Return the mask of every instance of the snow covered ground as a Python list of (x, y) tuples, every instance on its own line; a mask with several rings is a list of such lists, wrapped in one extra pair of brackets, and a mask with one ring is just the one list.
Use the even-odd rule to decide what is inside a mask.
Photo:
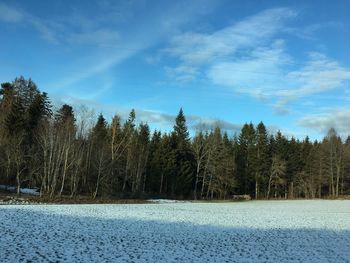
[(54, 205), (0, 206), (0, 262), (209, 262), (350, 262), (350, 201), (328, 201), (315, 200), (311, 201), (257, 201), (237, 203), (172, 203), (125, 205)]
[[(20, 188), (20, 193), (34, 195), (38, 195), (36, 196), (40, 195), (39, 189), (35, 188), (37, 189), (25, 188)], [(16, 192), (17, 190), (18, 189), (14, 186), (0, 185), (0, 189), (3, 190), (9, 191), (12, 192)]]

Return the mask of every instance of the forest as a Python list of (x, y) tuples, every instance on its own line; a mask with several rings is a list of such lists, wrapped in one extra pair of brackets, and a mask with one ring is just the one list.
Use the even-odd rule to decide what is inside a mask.
[(18, 194), (21, 187), (40, 188), (40, 195), (52, 198), (61, 196), (74, 197), (82, 195), (89, 196), (93, 199), (106, 197), (125, 198), (141, 198), (212, 199), (230, 199), (239, 195), (248, 195), (255, 199), (336, 198), (350, 194), (350, 137), (342, 139), (332, 127), (322, 141), (312, 141), (307, 137), (301, 140), (293, 137), (288, 137), (279, 132), (271, 135), (262, 121), (256, 125), (249, 123), (244, 124), (240, 132), (231, 137), (221, 128), (196, 130), (191, 137), (183, 110), (180, 109), (171, 132), (151, 131), (147, 123), (137, 122), (135, 110), (132, 109), (126, 121), (116, 114), (109, 122), (101, 113), (96, 119), (87, 107), (83, 107), (78, 111), (70, 105), (64, 104), (55, 111), (47, 93), (40, 91), (34, 82), (21, 76), (10, 82), (2, 83), (0, 93), (0, 185), (16, 185)]

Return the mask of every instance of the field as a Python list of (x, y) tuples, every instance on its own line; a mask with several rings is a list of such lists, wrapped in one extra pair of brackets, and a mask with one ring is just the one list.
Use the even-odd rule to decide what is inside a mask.
[(350, 201), (334, 201), (314, 200), (312, 201), (257, 201), (237, 203), (169, 203), (122, 205), (103, 204), (95, 205), (0, 205), (0, 262), (151, 262), (350, 262)]

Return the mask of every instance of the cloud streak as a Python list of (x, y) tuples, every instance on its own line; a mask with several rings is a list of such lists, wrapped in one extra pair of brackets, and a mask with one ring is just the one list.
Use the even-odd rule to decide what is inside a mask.
[(264, 11), (235, 24), (210, 34), (205, 34), (189, 32), (174, 37), (171, 42), (171, 46), (164, 51), (170, 54), (170, 55), (178, 57), (183, 63), (196, 65), (206, 63), (211, 61), (215, 58), (225, 57), (233, 54), (239, 49), (252, 47), (258, 44), (260, 44), (274, 35), (281, 29), (285, 21), (297, 14), (290, 9), (284, 8), (277, 8)]
[[(269, 100), (277, 114), (288, 113), (287, 104), (300, 98), (341, 88), (350, 78), (350, 68), (345, 67), (323, 54), (311, 51), (305, 62), (299, 63), (286, 51), (287, 41), (281, 38), (287, 31), (287, 23), (297, 16), (297, 12), (288, 8), (269, 9), (244, 19), (230, 26), (211, 33), (204, 33), (186, 32), (173, 38), (168, 49), (164, 50), (169, 56), (177, 58), (179, 63), (174, 66), (165, 68), (168, 75), (179, 81), (189, 81), (205, 77), (213, 84), (217, 86), (225, 87), (232, 91), (252, 96), (260, 100)], [(307, 30), (313, 32), (327, 25), (334, 25), (330, 22), (324, 25), (314, 25)]]
[(5, 3), (0, 3), (0, 21), (10, 23), (17, 23), (22, 22), (24, 18), (23, 14), (19, 11), (4, 4)]
[(217, 61), (231, 59), (235, 59), (239, 52), (243, 53), (248, 51), (256, 46), (262, 45), (282, 29), (286, 21), (296, 16), (296, 12), (287, 8), (277, 8), (273, 9), (269, 9), (247, 18), (235, 24), (217, 31), (210, 34), (190, 32), (186, 32), (174, 37), (171, 41), (169, 48), (164, 49), (164, 52), (170, 56), (178, 58), (180, 62), (180, 67), (185, 68), (190, 68), (189, 76), (191, 74), (192, 68), (210, 64)]
[(228, 87), (234, 91), (250, 95), (260, 99), (268, 98), (274, 95), (276, 91), (281, 88), (281, 84), (284, 80), (283, 71), (281, 67), (290, 60), (289, 56), (284, 53), (284, 41), (280, 40), (276, 40), (270, 47), (262, 47), (252, 50), (249, 55), (234, 61), (226, 60), (213, 63), (207, 73), (208, 77), (214, 84)]
[(289, 72), (286, 76), (288, 81), (293, 82), (294, 88), (292, 89), (279, 91), (278, 95), (290, 99), (307, 96), (312, 94), (319, 93), (335, 89), (341, 87), (344, 83), (346, 81), (350, 80), (350, 69), (342, 66), (337, 62), (320, 53), (313, 52), (309, 54), (309, 59), (304, 67), (299, 70)]
[[(70, 73), (48, 85), (55, 90), (65, 88), (71, 88), (72, 85), (102, 73), (110, 74), (107, 71), (114, 66), (139, 53), (150, 48), (179, 30), (183, 25), (191, 23), (199, 17), (212, 11), (216, 3), (212, 1), (193, 1), (189, 4), (184, 2), (155, 5), (144, 13), (146, 5), (142, 2), (118, 3), (112, 1), (105, 4), (96, 4), (96, 12), (89, 16), (75, 9), (74, 14), (66, 13), (59, 16), (52, 16), (49, 20), (10, 6), (2, 4), (0, 6), (1, 21), (8, 23), (15, 23), (19, 26), (29, 26), (37, 32), (41, 38), (52, 44), (59, 45), (72, 52), (76, 50), (81, 54), (79, 59), (68, 62), (67, 67)], [(139, 15), (137, 25), (131, 20)], [(178, 71), (188, 71), (179, 67)], [(200, 2), (203, 8), (198, 8)], [(139, 29), (142, 23), (142, 30)], [(10, 13), (11, 16), (4, 15)]]

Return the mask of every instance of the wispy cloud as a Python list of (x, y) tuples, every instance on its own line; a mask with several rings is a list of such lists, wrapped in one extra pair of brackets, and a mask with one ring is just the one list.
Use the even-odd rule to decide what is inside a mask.
[(56, 33), (46, 22), (41, 19), (28, 13), (24, 10), (0, 3), (0, 21), (7, 23), (12, 23), (25, 26), (29, 26), (36, 30), (42, 38), (52, 43), (57, 43)]
[[(191, 70), (186, 74), (193, 75), (193, 67), (199, 67), (205, 65), (209, 65), (216, 61), (227, 60), (228, 58), (235, 59), (239, 51), (241, 55), (250, 51), (250, 49), (263, 44), (282, 29), (286, 21), (291, 18), (296, 16), (296, 12), (291, 9), (285, 8), (277, 8), (266, 10), (223, 29), (207, 34), (203, 33), (187, 32), (174, 37), (171, 42), (169, 47), (163, 50), (171, 56), (178, 58), (180, 64), (180, 68), (188, 68)], [(179, 66), (174, 69), (179, 68)]]
[(276, 38), (276, 35), (282, 31), (288, 21), (297, 16), (297, 12), (288, 8), (276, 8), (263, 11), (257, 14), (244, 19), (232, 25), (217, 31), (208, 34), (191, 32), (186, 32), (173, 38), (169, 47), (163, 51), (169, 55), (178, 59), (178, 64), (172, 67), (167, 66), (165, 67), (167, 74), (179, 81), (190, 81), (199, 77), (206, 78), (215, 85), (227, 87), (233, 91), (250, 95), (260, 99), (265, 99), (275, 95), (276, 90), (282, 89), (281, 84), (285, 78), (284, 73), (284, 66), (288, 65), (292, 62), (292, 58), (285, 53), (285, 41), (281, 39)]
[(83, 45), (95, 45), (99, 47), (113, 47), (117, 46), (120, 41), (120, 34), (118, 31), (109, 29), (103, 29), (102, 28), (92, 31), (78, 33), (69, 35), (67, 41), (72, 44)]
[(329, 58), (326, 55), (319, 53), (314, 52), (309, 54), (309, 59), (306, 63), (306, 65), (298, 70), (289, 72), (286, 76), (287, 77), (287, 81), (292, 82), (294, 87), (291, 89), (278, 91), (278, 95), (285, 98), (286, 100), (293, 99), (331, 90), (342, 87), (345, 81), (350, 80), (350, 68), (343, 67), (336, 61)]
[(326, 21), (328, 22), (323, 22), (311, 24), (303, 27), (302, 28), (298, 27), (286, 27), (283, 31), (289, 34), (291, 34), (300, 38), (308, 40), (317, 40), (317, 34), (322, 30), (344, 29), (344, 25), (340, 22), (336, 21)]
[(305, 97), (337, 89), (342, 88), (346, 82), (350, 80), (350, 68), (343, 67), (336, 61), (329, 58), (323, 54), (312, 52), (309, 56), (304, 65), (295, 70), (289, 69), (294, 65), (291, 61), (290, 57), (284, 52), (283, 46), (283, 42), (277, 41), (272, 47), (264, 49), (259, 49), (263, 52), (252, 52), (250, 57), (241, 59), (234, 62), (221, 62), (213, 64), (208, 72), (209, 79), (215, 84), (225, 86), (235, 91), (253, 96), (260, 99), (274, 99), (273, 107), (278, 113), (283, 114), (287, 112), (286, 105), (290, 102)]
[[(0, 5), (0, 13), (11, 13), (11, 16), (3, 16), (0, 21), (16, 23), (20, 26), (28, 26), (35, 30), (41, 38), (50, 43), (58, 45), (73, 52), (78, 49), (80, 56), (79, 60), (73, 58), (66, 63), (69, 73), (48, 85), (54, 90), (71, 88), (72, 85), (101, 73), (109, 74), (107, 71), (114, 66), (139, 53), (155, 45), (177, 32), (183, 25), (193, 22), (199, 17), (212, 11), (215, 5), (214, 1), (196, 1), (189, 3), (185, 1), (155, 5), (146, 9), (146, 3), (142, 1), (131, 1), (121, 3), (113, 1), (106, 1), (102, 4), (96, 3), (96, 12), (89, 15), (80, 11), (76, 8), (72, 11), (67, 7), (67, 13), (53, 16), (49, 19), (32, 14), (24, 10), (6, 5)], [(130, 20), (137, 16), (138, 24)], [(179, 68), (178, 71), (188, 70)]]
[[(191, 32), (186, 32), (173, 38), (168, 48), (164, 50), (168, 55), (177, 58), (178, 63), (171, 67), (165, 66), (167, 74), (179, 81), (188, 81), (205, 77), (214, 85), (225, 87), (235, 92), (249, 95), (261, 100), (270, 100), (269, 104), (273, 106), (276, 113), (283, 114), (288, 113), (287, 104), (292, 101), (315, 94), (330, 91), (342, 87), (346, 81), (350, 80), (350, 69), (343, 66), (338, 62), (321, 53), (310, 52), (308, 58), (302, 62), (297, 62), (287, 51), (287, 41), (281, 37), (287, 32), (287, 23), (297, 16), (297, 12), (288, 8), (277, 8), (266, 10), (250, 17), (246, 18), (235, 24), (217, 31), (208, 34)], [(323, 28), (338, 25), (330, 22), (306, 27), (305, 31), (311, 36), (314, 32)]]
[[(216, 72), (220, 68), (225, 71), (236, 62), (239, 57), (247, 55), (257, 46), (263, 45), (282, 28), (286, 21), (291, 18), (296, 16), (296, 12), (287, 8), (275, 8), (266, 10), (220, 30), (208, 34), (203, 33), (187, 32), (174, 37), (171, 41), (169, 48), (164, 49), (165, 53), (179, 60), (179, 65), (172, 68), (166, 67), (167, 71), (178, 80), (191, 80), (198, 76), (201, 70), (206, 70), (206, 67), (209, 67), (209, 75), (211, 70)], [(216, 64), (221, 61), (225, 64)]]
[(241, 58), (234, 59), (233, 61), (227, 59), (213, 63), (208, 70), (207, 76), (214, 84), (228, 87), (234, 91), (250, 95), (260, 99), (265, 99), (275, 95), (275, 92), (280, 89), (284, 81), (284, 73), (283, 66), (291, 60), (289, 56), (284, 51), (284, 41), (280, 40), (276, 40), (270, 47), (261, 47), (253, 49), (249, 54)]
[(11, 23), (16, 23), (21, 22), (24, 18), (23, 14), (19, 11), (14, 8), (8, 6), (3, 3), (0, 3), (0, 21)]
[(101, 47), (106, 47), (115, 46), (118, 44), (119, 36), (119, 32), (106, 27), (101, 23), (101, 19), (89, 19), (82, 15), (76, 14), (75, 16), (67, 15), (63, 15), (63, 17), (52, 17), (50, 20), (36, 16), (24, 10), (0, 3), (0, 21), (11, 23), (21, 24), (25, 26), (29, 26), (39, 33), (39, 36), (50, 43), (58, 44), (83, 45), (95, 45)]

